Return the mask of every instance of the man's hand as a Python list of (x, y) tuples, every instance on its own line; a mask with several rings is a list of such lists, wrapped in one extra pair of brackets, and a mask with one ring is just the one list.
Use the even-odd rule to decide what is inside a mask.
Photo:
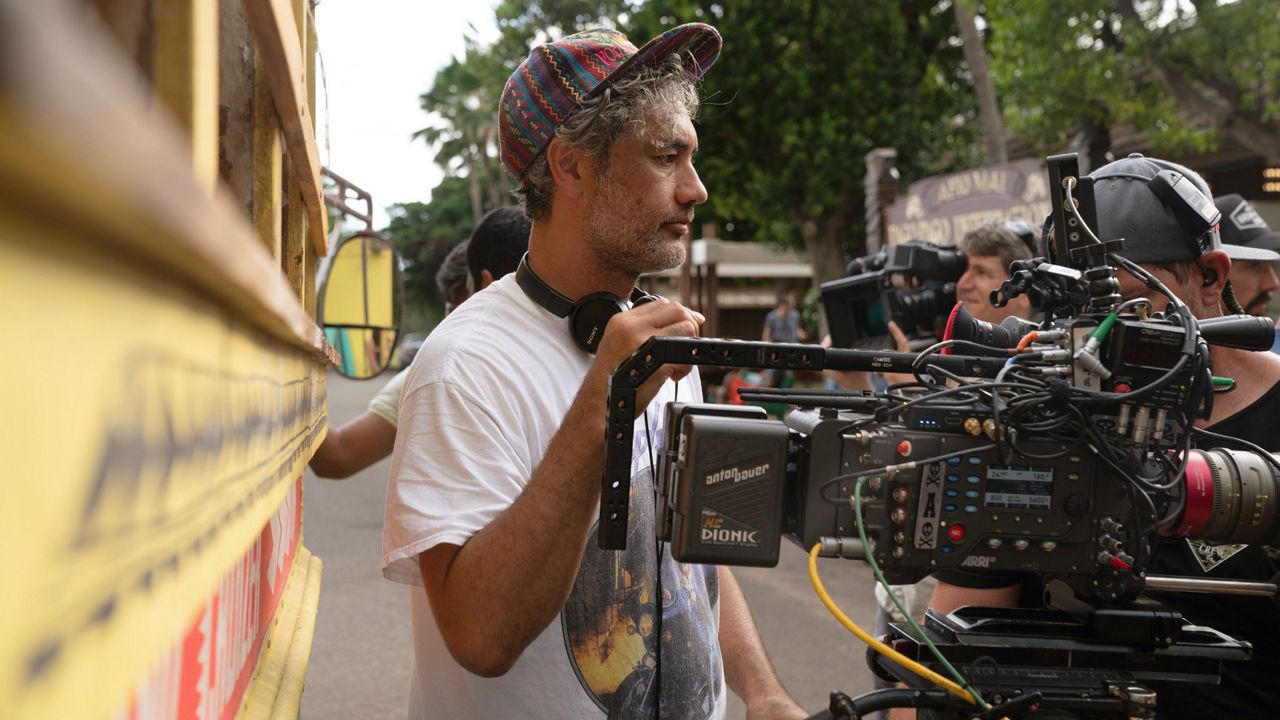
[[(607, 387), (607, 377), (646, 341), (656, 336), (697, 337), (706, 317), (674, 301), (659, 299), (613, 316), (608, 322), (587, 380), (600, 382), (602, 388)], [(636, 404), (637, 414), (642, 413), (667, 379), (679, 380), (691, 372), (691, 365), (663, 365), (638, 389)]]

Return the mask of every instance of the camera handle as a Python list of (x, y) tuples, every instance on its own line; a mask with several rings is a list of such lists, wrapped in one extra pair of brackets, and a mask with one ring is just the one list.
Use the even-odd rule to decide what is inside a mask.
[[(663, 364), (812, 371), (825, 370), (911, 372), (918, 353), (825, 348), (815, 345), (676, 337), (653, 337), (644, 343), (610, 375), (605, 436), (604, 467), (597, 542), (602, 549), (626, 549), (634, 422), (637, 414), (636, 391)], [(970, 377), (995, 377), (1005, 363), (1005, 358), (956, 355), (933, 355), (930, 362), (958, 374)]]

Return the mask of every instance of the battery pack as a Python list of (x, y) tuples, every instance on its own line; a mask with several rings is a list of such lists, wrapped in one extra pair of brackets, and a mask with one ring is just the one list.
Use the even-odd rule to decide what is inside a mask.
[(672, 523), (672, 555), (683, 562), (773, 567), (778, 563), (783, 507), (782, 503), (788, 462), (789, 431), (783, 422), (773, 420), (686, 413), (681, 420), (678, 447), (671, 488), (674, 497)]

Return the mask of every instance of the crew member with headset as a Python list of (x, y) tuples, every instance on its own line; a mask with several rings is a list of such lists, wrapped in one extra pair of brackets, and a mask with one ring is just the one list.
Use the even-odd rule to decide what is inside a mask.
[(673, 301), (648, 298), (633, 289), (639, 275), (676, 266), (684, 260), (683, 239), (706, 192), (692, 163), (698, 140), (691, 120), (698, 103), (695, 81), (719, 56), (721, 37), (710, 25), (691, 24), (670, 29), (638, 50), (617, 30), (591, 30), (536, 47), (509, 78), (499, 105), (501, 157), (533, 222), (528, 255), (516, 273), (495, 283), (442, 323), (423, 345), (405, 386), (385, 514), (383, 570), (388, 578), (409, 584), (415, 660), (410, 717), (481, 718), (724, 717), (727, 685), (742, 697), (752, 718), (802, 718), (808, 716), (785, 692), (770, 665), (741, 591), (728, 569), (678, 564), (655, 541), (650, 439), (662, 434), (662, 403), (702, 399), (697, 374), (688, 367), (663, 366), (639, 391), (635, 437), (617, 439), (633, 445), (630, 539), (624, 552), (602, 550), (596, 545), (608, 375), (652, 336), (697, 336), (703, 317)]
[[(1193, 183), (1201, 195), (1199, 207), (1209, 203), (1210, 189), (1198, 174), (1175, 163), (1136, 155), (1104, 165), (1093, 173), (1099, 237), (1104, 240), (1124, 238), (1123, 256), (1153, 273), (1201, 320), (1235, 312), (1224, 292), (1233, 261), (1275, 262), (1280, 256), (1267, 249), (1222, 244), (1216, 227), (1190, 227), (1176, 215), (1171, 203), (1157, 194), (1149, 181), (1165, 169)], [(1280, 685), (1274, 681), (1280, 671), (1280, 607), (1273, 598), (1213, 594), (1151, 593), (1153, 597), (1197, 624), (1206, 625), (1253, 644), (1253, 660), (1246, 662), (1226, 662), (1219, 685), (1149, 682), (1157, 692), (1157, 718), (1273, 717), (1280, 704)], [(1234, 391), (1216, 396), (1211, 417), (1196, 424), (1219, 434), (1247, 440), (1273, 452), (1280, 448), (1280, 357), (1270, 353), (1211, 347), (1214, 375), (1234, 378), (1239, 384)], [(1185, 539), (1163, 538), (1149, 572), (1165, 575), (1201, 576), (1270, 582), (1276, 578), (1277, 564), (1263, 547), (1210, 546)], [(1038, 576), (948, 570), (937, 574), (938, 583), (930, 608), (944, 613), (965, 605), (998, 606), (1039, 606), (1043, 600)], [(1123, 300), (1146, 296), (1161, 307), (1161, 296), (1124, 270), (1116, 271)]]

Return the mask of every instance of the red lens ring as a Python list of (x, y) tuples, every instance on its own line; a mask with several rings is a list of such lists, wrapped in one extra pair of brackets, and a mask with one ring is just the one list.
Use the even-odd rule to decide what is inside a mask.
[(1196, 537), (1202, 535), (1206, 528), (1212, 512), (1214, 495), (1212, 474), (1202, 452), (1192, 451), (1188, 459), (1184, 483), (1186, 502), (1182, 518), (1178, 525), (1175, 535), (1179, 537)]

